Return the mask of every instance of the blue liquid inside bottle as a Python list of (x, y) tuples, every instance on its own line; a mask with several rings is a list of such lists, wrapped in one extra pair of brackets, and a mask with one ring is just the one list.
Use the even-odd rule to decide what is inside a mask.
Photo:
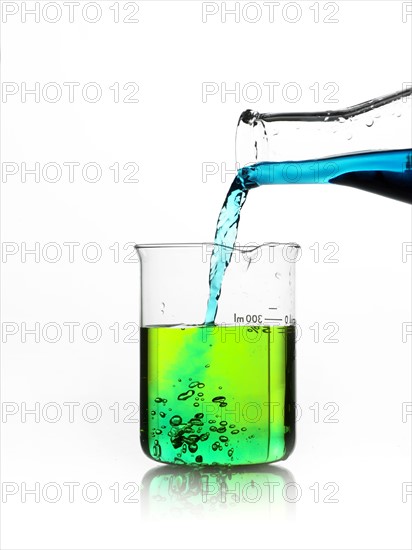
[(264, 162), (245, 167), (239, 170), (238, 176), (243, 182), (243, 186), (247, 188), (270, 184), (321, 184), (330, 183), (353, 187), (412, 204), (412, 149), (403, 150), (359, 153), (350, 155), (313, 160), (282, 162)]

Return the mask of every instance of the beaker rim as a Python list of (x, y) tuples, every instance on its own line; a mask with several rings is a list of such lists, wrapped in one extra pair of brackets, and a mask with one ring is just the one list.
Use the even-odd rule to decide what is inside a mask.
[(282, 242), (268, 241), (260, 244), (256, 243), (250, 243), (243, 245), (235, 244), (233, 247), (212, 242), (182, 243), (153, 243), (135, 244), (135, 250), (144, 249), (158, 249), (181, 248), (191, 248), (208, 246), (217, 247), (224, 249), (243, 251), (252, 251), (264, 247), (292, 247), (298, 249), (302, 248), (295, 242)]

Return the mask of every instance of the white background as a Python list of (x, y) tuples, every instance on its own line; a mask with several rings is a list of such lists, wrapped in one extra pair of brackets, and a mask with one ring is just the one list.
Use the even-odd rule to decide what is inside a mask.
[[(2, 486), (19, 488), (2, 503), (1, 544), (4, 549), (265, 548), (394, 548), (410, 547), (410, 496), (402, 501), (402, 484), (411, 483), (410, 446), (411, 415), (402, 419), (402, 403), (410, 403), (410, 337), (402, 342), (402, 323), (411, 322), (410, 260), (402, 262), (402, 242), (411, 242), (411, 210), (408, 205), (348, 188), (312, 186), (259, 189), (251, 192), (240, 223), (238, 242), (297, 241), (304, 253), (297, 267), (297, 320), (303, 330), (298, 345), (298, 402), (302, 410), (295, 453), (282, 466), (302, 491), (299, 502), (269, 505), (264, 494), (258, 503), (198, 505), (195, 514), (166, 501), (160, 508), (139, 490), (133, 503), (123, 503), (127, 481), (140, 488), (144, 474), (156, 466), (139, 449), (139, 424), (125, 422), (124, 404), (139, 402), (138, 343), (125, 343), (125, 323), (136, 323), (138, 308), (138, 264), (124, 262), (131, 242), (211, 241), (217, 215), (231, 177), (224, 184), (220, 172), (202, 182), (202, 162), (234, 165), (234, 136), (238, 115), (246, 108), (269, 111), (341, 108), (397, 90), (411, 79), (411, 17), (402, 22), (403, 2), (341, 1), (333, 24), (322, 21), (332, 9), (319, 2), (319, 22), (315, 22), (314, 2), (300, 2), (301, 18), (293, 24), (294, 7), (275, 6), (273, 23), (263, 2), (261, 19), (255, 23), (229, 15), (223, 23), (221, 4), (211, 3), (219, 12), (202, 22), (202, 1), (143, 1), (119, 4), (120, 22), (114, 23), (114, 2), (100, 1), (101, 19), (93, 25), (77, 11), (71, 24), (66, 9), (57, 23), (22, 19), (22, 2), (10, 2), (19, 9), (2, 24), (2, 81), (18, 84), (18, 93), (3, 97), (2, 162), (27, 163), (99, 162), (103, 170), (100, 182), (86, 182), (78, 172), (72, 184), (64, 174), (59, 182), (21, 180), (21, 170), (2, 184), (2, 239), (15, 253), (2, 257), (2, 328), (18, 327), (3, 345), (1, 378), (3, 407), (15, 414), (2, 415)], [(22, 485), (49, 484), (96, 482), (102, 490), (100, 502), (90, 504), (78, 492), (71, 504), (66, 493), (54, 504), (30, 495), (22, 502)], [(260, 84), (263, 96), (257, 104), (231, 95), (201, 97), (204, 81), (229, 88), (253, 82)], [(30, 88), (50, 82), (60, 83), (64, 96), (54, 104), (28, 95), (25, 103), (20, 94), (23, 81)], [(63, 328), (62, 338), (55, 344), (29, 335), (23, 342), (23, 322), (29, 328), (54, 323)], [(139, 166), (138, 182), (114, 182), (110, 165), (135, 161)], [(86, 102), (79, 91), (88, 81), (100, 84), (103, 99), (95, 103)], [(82, 337), (81, 328), (91, 322), (100, 324), (103, 337), (94, 344)], [(82, 416), (82, 406), (96, 401), (103, 417), (93, 424)], [(57, 242), (64, 255), (53, 264), (42, 256), (45, 244)], [(97, 242), (103, 256), (93, 264), (82, 255), (83, 246)], [(60, 421), (51, 423), (43, 407), (53, 401), (64, 411)], [(291, 81), (300, 88), (302, 98), (293, 104), (281, 92)], [(137, 103), (124, 103), (124, 83), (138, 83)], [(324, 104), (324, 85), (336, 82), (338, 103)], [(326, 322), (338, 324), (338, 343), (324, 343)], [(331, 242), (338, 246), (337, 263), (326, 263), (324, 245)], [(327, 482), (338, 485), (337, 503), (324, 502)], [(325, 422), (327, 402), (339, 406), (335, 423)], [(273, 103), (269, 101), (263, 82), (279, 82)], [(72, 104), (62, 82), (79, 82)], [(64, 322), (81, 323), (70, 344)], [(23, 247), (32, 248), (40, 242), (40, 257), (21, 255)], [(25, 405), (32, 410), (40, 402), (40, 418), (21, 415)], [(66, 402), (78, 402), (73, 423), (69, 422)], [(137, 23), (122, 22), (138, 4)], [(120, 102), (115, 102), (111, 85), (120, 83)], [(71, 263), (66, 242), (78, 242)], [(120, 323), (120, 342), (114, 342), (113, 324)], [(114, 502), (112, 485), (121, 487), (120, 502)], [(313, 485), (319, 482), (321, 502), (315, 503)], [(312, 325), (320, 325), (320, 341), (315, 343)], [(114, 422), (114, 403), (120, 404), (120, 422)], [(319, 82), (320, 96), (317, 102), (312, 89)], [(314, 403), (320, 404), (319, 422), (314, 416)], [(253, 5), (245, 17), (254, 18)], [(319, 262), (313, 252), (319, 246)]]

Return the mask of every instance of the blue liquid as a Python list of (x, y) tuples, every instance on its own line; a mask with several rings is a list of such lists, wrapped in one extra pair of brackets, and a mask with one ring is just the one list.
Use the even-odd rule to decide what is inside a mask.
[(248, 190), (244, 185), (242, 178), (237, 176), (233, 182), (229, 190), (219, 215), (214, 241), (214, 247), (211, 258), (209, 277), (209, 296), (205, 324), (214, 324), (224, 275), (227, 267), (230, 262), (234, 244), (236, 240), (241, 209), (247, 197)]
[(335, 184), (353, 187), (412, 204), (412, 149), (392, 151), (370, 152), (315, 160), (280, 162), (273, 163), (267, 162), (259, 163), (240, 169), (229, 190), (219, 215), (214, 241), (215, 245), (211, 259), (209, 279), (210, 288), (205, 324), (213, 324), (215, 320), (224, 274), (230, 261), (236, 239), (241, 210), (250, 189), (263, 185), (292, 184)]
[(410, 202), (412, 197), (412, 150), (399, 150), (397, 151), (371, 152), (316, 160), (280, 162), (276, 163), (264, 162), (245, 167), (239, 170), (238, 175), (243, 181), (243, 185), (247, 187), (268, 184), (299, 184), (332, 183), (350, 185), (352, 179), (363, 181), (363, 189), (375, 192), (374, 185), (374, 180), (379, 177), (383, 184), (386, 183), (388, 192), (387, 196), (393, 196), (393, 188), (403, 181), (405, 186), (405, 202)]

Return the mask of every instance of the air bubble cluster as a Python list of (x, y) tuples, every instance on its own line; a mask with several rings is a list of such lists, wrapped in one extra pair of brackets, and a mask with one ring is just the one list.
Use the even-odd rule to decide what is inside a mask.
[[(246, 432), (247, 428), (221, 419), (228, 404), (226, 396), (222, 393), (223, 385), (215, 386), (215, 390), (209, 391), (204, 382), (189, 378), (185, 391), (177, 391), (177, 396), (173, 400), (168, 393), (170, 407), (165, 407), (168, 400), (161, 396), (154, 397), (154, 406), (150, 412), (153, 426), (151, 431), (152, 443), (152, 457), (160, 461), (162, 457), (162, 448), (158, 438), (161, 434), (163, 447), (169, 444), (176, 450), (174, 461), (177, 464), (186, 464), (190, 463), (203, 464), (205, 456), (210, 456), (210, 451), (218, 453), (226, 452), (228, 463), (234, 460), (235, 450), (239, 442), (238, 437), (241, 436), (247, 440), (247, 433), (243, 436), (242, 432)], [(190, 414), (190, 407), (198, 408), (206, 399), (205, 412), (194, 412)], [(180, 386), (182, 388), (182, 378), (176, 378), (177, 382), (172, 387)], [(163, 420), (162, 426), (158, 426), (156, 419), (158, 415)], [(206, 405), (214, 404), (214, 413), (210, 412)], [(185, 419), (182, 410), (189, 412)], [(223, 458), (218, 458), (220, 463)], [(215, 411), (218, 404), (218, 412)], [(183, 406), (182, 402), (188, 403)], [(206, 367), (211, 367), (209, 363)]]

